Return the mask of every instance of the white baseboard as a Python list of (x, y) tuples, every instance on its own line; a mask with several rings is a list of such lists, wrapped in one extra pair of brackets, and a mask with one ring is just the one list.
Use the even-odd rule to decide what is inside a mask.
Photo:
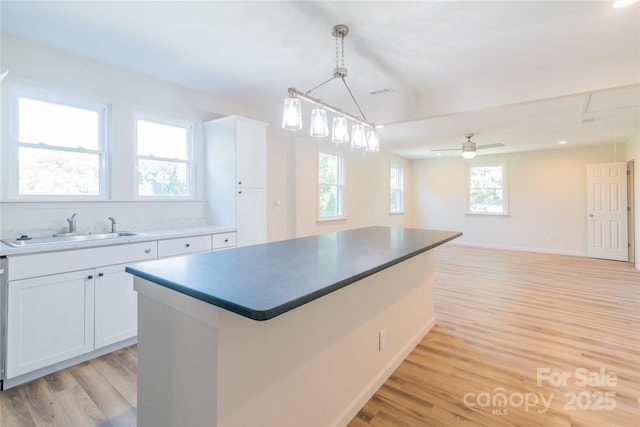
[(465, 246), (486, 248), (493, 249), (511, 250), (518, 251), (532, 252), (553, 254), (564, 255), (577, 256), (581, 256), (585, 257), (588, 256), (587, 251), (576, 251), (555, 249), (541, 248), (518, 247), (514, 246), (500, 245), (488, 244), (484, 243), (466, 242), (459, 242), (454, 240), (446, 243), (450, 245)]

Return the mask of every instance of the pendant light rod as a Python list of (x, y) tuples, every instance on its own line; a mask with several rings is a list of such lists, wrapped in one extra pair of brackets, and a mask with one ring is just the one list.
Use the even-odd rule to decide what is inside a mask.
[(346, 82), (345, 78), (343, 76), (341, 79), (343, 82), (347, 90), (355, 104), (358, 109), (360, 113), (362, 118), (366, 121), (366, 117), (363, 112), (353, 94)]
[(294, 88), (289, 88), (288, 91), (290, 97), (297, 97), (303, 99), (308, 102), (322, 107), (334, 113), (338, 114), (347, 118), (357, 123), (364, 125), (373, 129), (376, 129), (376, 125), (366, 120), (361, 118), (345, 112), (338, 108), (325, 103), (322, 101), (309, 95)]

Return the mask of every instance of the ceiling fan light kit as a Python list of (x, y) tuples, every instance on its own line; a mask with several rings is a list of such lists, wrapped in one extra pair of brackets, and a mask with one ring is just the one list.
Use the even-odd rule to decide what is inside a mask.
[[(473, 141), (470, 140), (475, 134), (468, 134), (464, 136), (467, 138), (467, 141), (463, 143), (462, 148), (462, 157), (466, 159), (472, 159), (476, 157), (478, 149), (483, 149), (492, 148), (503, 147), (506, 145), (501, 143), (488, 144), (479, 146)], [(437, 155), (440, 155), (442, 151), (456, 151), (461, 150), (454, 148), (447, 148), (443, 149), (434, 149), (430, 151), (437, 152)]]
[[(340, 24), (333, 27), (331, 33), (336, 38), (336, 66), (333, 70), (333, 77), (308, 91), (302, 92), (294, 88), (288, 88), (288, 97), (284, 101), (282, 128), (287, 130), (298, 131), (302, 129), (301, 99), (316, 106), (312, 111), (311, 117), (310, 136), (315, 137), (327, 137), (329, 133), (327, 110), (335, 114), (332, 123), (332, 142), (339, 144), (351, 141), (351, 147), (355, 149), (363, 149), (368, 152), (379, 152), (379, 138), (376, 125), (368, 121), (347, 84), (345, 78), (349, 72), (344, 65), (344, 38), (349, 32), (349, 28), (345, 25)], [(341, 79), (347, 91), (359, 110), (360, 116), (352, 115), (341, 110), (309, 95), (313, 91), (337, 78)], [(348, 133), (349, 126), (347, 120), (351, 120), (353, 124), (351, 128), (351, 139)], [(343, 63), (338, 62), (339, 52)]]
[(476, 144), (474, 143), (469, 140), (463, 144), (462, 151), (462, 157), (466, 159), (471, 159), (475, 158), (477, 153), (476, 150)]

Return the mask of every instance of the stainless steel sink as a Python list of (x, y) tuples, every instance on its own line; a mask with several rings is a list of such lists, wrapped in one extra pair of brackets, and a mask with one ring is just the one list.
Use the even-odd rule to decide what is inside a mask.
[(114, 239), (143, 235), (143, 233), (139, 233), (124, 231), (116, 232), (98, 233), (94, 234), (90, 233), (71, 233), (59, 234), (49, 237), (45, 237), (31, 238), (25, 235), (22, 236), (14, 240), (4, 240), (3, 242), (13, 247), (24, 247), (42, 245), (67, 243), (72, 242), (97, 240)]

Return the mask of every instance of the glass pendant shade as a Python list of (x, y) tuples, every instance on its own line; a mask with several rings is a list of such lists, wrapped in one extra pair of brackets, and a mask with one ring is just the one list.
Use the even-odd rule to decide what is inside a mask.
[(329, 133), (328, 130), (327, 111), (322, 108), (313, 108), (311, 115), (311, 124), (310, 135), (313, 137), (327, 137)]
[(371, 130), (366, 133), (367, 136), (366, 141), (366, 151), (369, 152), (379, 152), (379, 141), (378, 134), (376, 130)]
[(294, 97), (289, 97), (284, 100), (283, 118), (282, 123), (282, 128), (288, 130), (298, 130), (302, 129), (302, 124), (301, 105), (300, 100)]
[(333, 118), (332, 133), (332, 142), (337, 143), (345, 143), (349, 141), (348, 128), (347, 121), (345, 117), (339, 116)]
[(356, 123), (352, 127), (351, 148), (361, 148), (365, 147), (365, 129), (364, 125)]

